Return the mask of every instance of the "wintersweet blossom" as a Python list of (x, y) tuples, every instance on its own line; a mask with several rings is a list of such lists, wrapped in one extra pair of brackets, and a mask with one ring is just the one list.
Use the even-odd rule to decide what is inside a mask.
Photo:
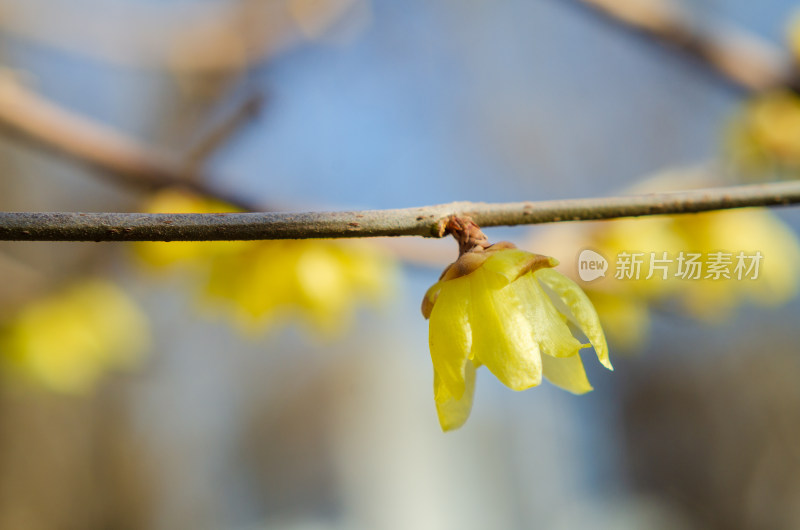
[(744, 170), (752, 178), (762, 173), (790, 178), (795, 178), (800, 166), (800, 98), (794, 92), (779, 90), (757, 95), (746, 102), (730, 122), (726, 132), (725, 143), (728, 157), (738, 169)]
[[(640, 277), (630, 280), (616, 279), (612, 268), (607, 277), (585, 286), (588, 294), (602, 315), (603, 324), (611, 342), (621, 350), (637, 350), (647, 339), (651, 309), (656, 306), (667, 307), (671, 304), (680, 313), (711, 323), (720, 322), (733, 316), (737, 307), (747, 303), (767, 307), (785, 304), (796, 295), (800, 287), (797, 271), (800, 266), (800, 244), (794, 232), (774, 213), (761, 207), (702, 213), (685, 216), (662, 216), (600, 224), (575, 248), (595, 248), (616, 263), (622, 251), (642, 253), (643, 261)], [(697, 256), (697, 277), (681, 277), (678, 273), (678, 257), (683, 254)], [(744, 256), (764, 256), (756, 272), (751, 271), (749, 276), (743, 271), (736, 273), (737, 257), (740, 253)], [(661, 257), (665, 251), (671, 261), (666, 279), (658, 272), (648, 278), (652, 256)], [(713, 256), (718, 252), (730, 257), (724, 276), (716, 277), (709, 274)], [(754, 263), (751, 258), (741, 261), (749, 267)]]
[[(739, 208), (701, 213), (582, 223), (556, 223), (540, 228), (525, 242), (527, 246), (553, 249), (564, 255), (578, 255), (584, 248), (596, 251), (609, 262), (605, 277), (590, 280), (580, 279), (578, 264), (568, 269), (586, 292), (600, 315), (604, 331), (616, 353), (635, 353), (643, 348), (650, 336), (651, 321), (659, 314), (699, 320), (701, 324), (715, 324), (733, 318), (741, 306), (776, 307), (787, 303), (800, 292), (800, 242), (795, 232), (776, 211), (766, 208)], [(655, 193), (687, 189), (712, 188), (728, 184), (716, 164), (668, 169), (645, 178), (624, 193)], [(731, 259), (720, 277), (710, 273), (716, 257)], [(641, 262), (639, 268), (629, 266), (625, 276), (622, 265), (624, 253), (631, 261), (636, 254)], [(684, 264), (690, 257), (694, 262), (692, 268)]]
[[(140, 260), (154, 270), (164, 270), (177, 265), (187, 266), (191, 268), (197, 268), (216, 256), (234, 253), (251, 243), (239, 241), (174, 241), (170, 242), (137, 242), (132, 245)], [(153, 195), (143, 206), (143, 211), (147, 213), (213, 213), (236, 212), (240, 210), (224, 202), (206, 198), (179, 189), (164, 189)]]
[(506, 386), (517, 391), (540, 385), (543, 376), (553, 384), (578, 395), (592, 390), (578, 352), (585, 347), (571, 332), (568, 321), (577, 326), (588, 338), (602, 364), (611, 371), (606, 342), (596, 311), (583, 291), (572, 281), (553, 269), (558, 263), (555, 259), (517, 249), (510, 243), (504, 242), (466, 252), (445, 270), (439, 281), (426, 292), (422, 305), (422, 313), (429, 321), (429, 342), (434, 371), (434, 395), (441, 428), (446, 431), (458, 428), (468, 419), (472, 405), (476, 369), (484, 365)]
[(260, 241), (250, 243), (237, 252), (218, 256), (212, 261), (203, 296), (207, 306), (217, 306), (243, 333), (257, 333), (286, 318), (294, 318), (311, 325), (313, 329), (324, 337), (336, 337), (349, 328), (357, 306), (364, 301), (376, 305), (388, 296), (391, 290), (394, 264), (390, 258), (373, 245), (362, 241), (300, 240), (281, 241)]
[(102, 376), (110, 371), (136, 366), (148, 351), (150, 340), (149, 322), (145, 314), (125, 292), (112, 283), (99, 279), (88, 279), (77, 282), (65, 289), (29, 303), (0, 327), (0, 352), (9, 368), (53, 391), (77, 394), (89, 392)]
[[(142, 262), (155, 269), (178, 268), (195, 273), (189, 277), (197, 282), (200, 303), (208, 312), (225, 316), (239, 330), (249, 334), (256, 334), (281, 321), (296, 320), (309, 324), (320, 335), (327, 338), (334, 337), (347, 330), (357, 307), (363, 302), (378, 304), (392, 292), (396, 267), (393, 259), (378, 246), (362, 241), (316, 240), (282, 240), (276, 241), (170, 242), (136, 242), (136, 251)], [(192, 213), (211, 213), (236, 211), (231, 205), (178, 190), (164, 190), (153, 196), (144, 209), (149, 212)]]
[[(725, 131), (725, 145), (728, 157), (738, 171), (750, 179), (779, 177), (795, 179), (800, 169), (800, 98), (796, 91), (780, 88), (757, 93), (746, 101), (732, 117)], [(786, 38), (789, 50), (796, 65), (800, 63), (800, 11), (796, 11), (787, 25)]]

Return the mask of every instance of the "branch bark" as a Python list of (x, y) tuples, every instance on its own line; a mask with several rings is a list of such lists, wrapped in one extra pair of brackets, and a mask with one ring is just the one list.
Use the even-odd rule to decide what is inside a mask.
[(618, 197), (492, 204), (463, 202), (405, 209), (343, 212), (275, 213), (160, 214), (125, 213), (36, 213), (14, 212), (0, 213), (0, 240), (39, 241), (196, 241), (343, 238), (403, 236), (442, 237), (447, 220), (452, 216), (469, 217), (481, 227), (504, 226), (571, 221), (583, 221), (667, 214), (681, 214), (733, 208), (760, 206), (780, 206), (800, 203), (800, 181)]

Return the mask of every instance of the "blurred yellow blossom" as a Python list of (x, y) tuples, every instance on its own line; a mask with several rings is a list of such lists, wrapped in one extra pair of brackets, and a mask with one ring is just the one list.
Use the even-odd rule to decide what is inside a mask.
[[(736, 306), (748, 299), (767, 306), (783, 303), (796, 294), (798, 285), (797, 271), (800, 266), (800, 247), (794, 232), (768, 210), (753, 208), (639, 219), (620, 220), (604, 224), (602, 229), (596, 231), (590, 244), (600, 249), (603, 254), (615, 258), (623, 252), (642, 254), (642, 273), (640, 278), (629, 281), (611, 280), (598, 282), (590, 288), (644, 300), (655, 301), (671, 296), (677, 296), (686, 310), (695, 317), (716, 320), (726, 317)], [(734, 263), (728, 269), (728, 277), (709, 275), (709, 268), (715, 254), (720, 252), (730, 256), (732, 262), (740, 251), (749, 255), (759, 252), (763, 257), (758, 277), (742, 279), (730, 274)], [(660, 272), (648, 278), (653, 257), (659, 259), (664, 253), (675, 262), (681, 253), (699, 255), (698, 264), (700, 279), (680, 278), (674, 266), (664, 281)]]
[[(149, 266), (158, 269), (165, 268), (179, 264), (186, 265), (195, 265), (203, 263), (203, 260), (218, 254), (232, 252), (241, 246), (243, 242), (234, 242), (218, 241), (208, 242), (181, 241), (177, 242), (140, 242), (134, 243), (134, 248), (138, 257)], [(173, 189), (167, 189), (154, 194), (144, 206), (142, 211), (146, 213), (212, 213), (235, 212), (239, 210), (229, 204), (211, 199), (206, 199), (184, 191)]]
[(601, 363), (611, 370), (605, 338), (595, 308), (577, 284), (551, 268), (557, 264), (556, 259), (519, 250), (509, 243), (504, 243), (468, 251), (446, 269), (440, 280), (430, 288), (423, 299), (422, 312), (429, 320), (429, 343), (434, 369), (434, 395), (441, 428), (446, 431), (458, 428), (467, 420), (472, 406), (476, 369), (483, 364), (505, 385), (514, 390), (522, 390), (539, 385), (543, 376), (552, 383), (578, 395), (592, 390), (578, 351), (585, 346), (572, 335), (567, 322), (572, 322), (588, 337)]
[(236, 253), (217, 256), (212, 262), (205, 297), (216, 305), (222, 304), (237, 325), (245, 331), (258, 330), (277, 319), (288, 317), (301, 317), (325, 334), (336, 334), (348, 326), (357, 303), (361, 301), (377, 302), (389, 293), (394, 274), (394, 264), (388, 256), (372, 245), (357, 241), (303, 240), (252, 242)]
[(150, 343), (149, 325), (146, 317), (124, 291), (108, 281), (93, 279), (77, 283), (62, 291), (29, 303), (0, 328), (0, 352), (10, 365), (31, 379), (53, 390), (69, 393), (83, 393), (91, 390), (100, 377), (110, 370), (130, 367), (139, 362)]
[[(794, 91), (783, 89), (757, 94), (745, 102), (733, 117), (725, 131), (725, 142), (726, 154), (739, 170), (744, 171), (749, 177), (776, 175), (781, 177), (797, 178), (800, 171), (800, 96)], [(796, 64), (800, 65), (800, 11), (790, 19), (786, 34), (788, 45)]]
[(677, 231), (685, 236), (688, 244), (705, 251), (707, 264), (714, 253), (723, 251), (735, 256), (744, 250), (748, 254), (760, 253), (763, 258), (758, 276), (740, 280), (733, 274), (728, 278), (709, 278), (707, 273), (702, 280), (683, 286), (686, 291), (686, 307), (692, 314), (712, 320), (727, 316), (736, 306), (745, 301), (774, 306), (785, 303), (797, 294), (800, 265), (800, 244), (794, 231), (769, 210), (756, 208), (712, 212), (676, 218)]
[(780, 175), (796, 176), (796, 172), (800, 170), (800, 96), (790, 91), (775, 91), (756, 96), (747, 102), (732, 119), (726, 131), (725, 145), (728, 156), (739, 169), (752, 174), (775, 172)]
[(586, 288), (586, 292), (598, 313), (602, 326), (613, 346), (617, 349), (624, 352), (630, 352), (644, 343), (649, 334), (651, 323), (650, 309), (646, 300), (635, 296), (610, 293)]
[[(137, 243), (136, 252), (146, 264), (159, 268), (179, 266), (193, 269), (201, 286), (198, 290), (205, 307), (230, 318), (238, 329), (250, 333), (260, 330), (281, 319), (299, 318), (308, 322), (324, 334), (333, 335), (348, 327), (356, 305), (362, 301), (375, 302), (386, 297), (391, 289), (395, 273), (394, 261), (376, 246), (362, 241), (306, 240), (281, 240), (275, 241)], [(236, 211), (232, 207), (217, 201), (203, 199), (185, 192), (170, 190), (156, 194), (146, 211), (169, 213), (208, 213)]]
[[(629, 350), (639, 347), (647, 337), (652, 308), (676, 303), (679, 311), (708, 322), (717, 322), (729, 317), (737, 306), (748, 301), (760, 305), (780, 305), (797, 295), (800, 264), (800, 245), (794, 232), (768, 209), (751, 208), (672, 216), (662, 216), (571, 226), (554, 227), (550, 234), (535, 240), (538, 245), (565, 243), (576, 253), (585, 248), (596, 250), (610, 262), (606, 277), (583, 285), (596, 306), (605, 330), (614, 345)], [(751, 270), (749, 275), (736, 272), (739, 255), (752, 258), (760, 256), (757, 270)], [(641, 265), (635, 277), (622, 276), (622, 258), (630, 260), (629, 256), (638, 256)], [(727, 259), (720, 275), (714, 274), (715, 260), (721, 257)], [(690, 275), (686, 262), (695, 256), (695, 271)]]

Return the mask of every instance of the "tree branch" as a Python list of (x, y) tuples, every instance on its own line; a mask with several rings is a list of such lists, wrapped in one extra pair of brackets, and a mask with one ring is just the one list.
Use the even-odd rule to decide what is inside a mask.
[(740, 29), (718, 23), (712, 26), (700, 26), (692, 21), (687, 12), (671, 0), (572, 0), (572, 3), (588, 7), (617, 23), (643, 35), (654, 38), (666, 44), (679, 49), (709, 66), (734, 84), (749, 91), (761, 91), (782, 86), (796, 88), (798, 84), (797, 74), (790, 59), (786, 53), (764, 40)]
[(99, 171), (108, 178), (126, 185), (152, 190), (174, 185), (202, 195), (218, 199), (245, 210), (259, 210), (257, 206), (246, 200), (207, 183), (208, 178), (189, 179), (183, 167), (148, 147), (114, 129), (63, 108), (35, 94), (27, 89), (10, 74), (0, 71), (0, 129), (42, 148), (71, 158)]
[(677, 214), (753, 206), (779, 206), (800, 203), (800, 181), (620, 197), (490, 204), (465, 202), (405, 209), (345, 212), (173, 214), (111, 213), (28, 213), (18, 212), (0, 213), (0, 240), (39, 241), (195, 241), (342, 238), (393, 236), (443, 237), (446, 221), (453, 215), (470, 217), (481, 227), (520, 225), (568, 221), (595, 220), (665, 214)]

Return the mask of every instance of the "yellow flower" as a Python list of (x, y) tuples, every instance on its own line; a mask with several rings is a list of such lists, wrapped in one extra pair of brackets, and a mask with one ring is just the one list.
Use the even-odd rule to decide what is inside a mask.
[[(652, 309), (656, 307), (710, 323), (719, 322), (734, 315), (736, 308), (746, 303), (762, 306), (776, 306), (786, 303), (800, 291), (800, 243), (794, 231), (773, 212), (763, 208), (746, 208), (672, 216), (657, 216), (571, 225), (564, 224), (541, 230), (529, 244), (559, 249), (562, 253), (577, 255), (582, 249), (592, 249), (609, 260), (609, 268), (604, 277), (582, 285), (598, 311), (605, 332), (616, 351), (634, 351), (645, 343), (649, 333)], [(630, 276), (623, 276), (620, 256), (627, 252), (629, 265), (634, 254), (641, 262), (636, 273), (629, 267)], [(716, 255), (729, 259), (724, 275), (709, 274)], [(681, 259), (694, 261), (694, 266), (682, 265)], [(755, 255), (763, 258), (754, 267)], [(575, 266), (570, 272), (577, 275), (578, 270)], [(740, 263), (746, 266), (737, 272)]]
[(543, 376), (555, 385), (577, 394), (592, 390), (578, 351), (585, 346), (571, 334), (567, 321), (572, 322), (588, 337), (601, 363), (611, 370), (606, 342), (596, 311), (584, 293), (575, 283), (551, 268), (558, 264), (555, 259), (519, 250), (509, 243), (499, 243), (483, 250), (467, 252), (446, 269), (440, 280), (430, 288), (423, 299), (422, 312), (429, 320), (429, 342), (434, 371), (434, 395), (441, 427), (446, 431), (460, 427), (468, 419), (472, 404), (476, 369), (484, 364), (503, 384), (514, 390), (522, 390), (539, 385)]
[(90, 390), (102, 375), (112, 369), (129, 367), (137, 362), (147, 350), (149, 343), (149, 326), (146, 317), (124, 292), (110, 282), (94, 279), (75, 284), (63, 291), (33, 302), (22, 308), (3, 328), (0, 338), (0, 350), (12, 366), (33, 380), (52, 390), (69, 393), (84, 393)]
[[(748, 255), (759, 253), (763, 258), (756, 277), (744, 275), (740, 281), (731, 265), (731, 278), (705, 279), (685, 285), (685, 308), (694, 315), (712, 321), (729, 316), (737, 306), (746, 301), (765, 306), (776, 306), (786, 303), (797, 294), (800, 281), (798, 274), (800, 267), (800, 244), (794, 231), (769, 209), (761, 208), (749, 208), (706, 213), (675, 218), (676, 231), (684, 235), (687, 241), (687, 247), (704, 250), (707, 257), (713, 253), (721, 251), (729, 253), (735, 262), (737, 253), (744, 252)], [(711, 260), (705, 259), (704, 266)]]
[[(632, 307), (627, 313), (640, 313), (644, 304), (676, 299), (691, 316), (716, 322), (730, 315), (737, 306), (747, 300), (763, 305), (779, 305), (794, 297), (798, 290), (798, 269), (800, 265), (800, 244), (792, 230), (770, 211), (762, 208), (748, 208), (678, 216), (660, 216), (643, 219), (621, 220), (599, 224), (597, 230), (584, 245), (598, 250), (613, 261), (622, 252), (642, 254), (641, 276), (634, 280), (621, 280), (614, 278), (615, 272), (610, 270), (607, 278), (591, 284), (587, 289), (591, 298), (599, 304), (605, 304), (599, 300), (612, 295), (618, 299), (613, 304), (619, 306), (623, 300), (630, 300)], [(652, 258), (660, 259), (665, 251), (673, 263), (681, 253), (698, 255), (699, 279), (687, 279), (677, 276), (676, 263), (664, 279), (659, 271), (647, 280)], [(760, 253), (763, 257), (756, 277), (738, 277), (735, 272), (736, 256), (741, 252), (749, 256)], [(731, 262), (726, 269), (727, 276), (707, 278), (712, 256), (719, 252), (729, 256)], [(622, 333), (636, 332), (633, 326), (623, 325)], [(606, 327), (611, 335), (615, 335), (610, 322)], [(604, 323), (607, 312), (602, 311)]]
[[(138, 242), (133, 244), (137, 256), (146, 264), (157, 269), (167, 268), (178, 264), (194, 266), (202, 263), (204, 259), (221, 254), (234, 252), (247, 242), (216, 241), (212, 242), (194, 241), (177, 241), (175, 242)], [(235, 212), (239, 210), (224, 202), (203, 198), (185, 191), (174, 189), (165, 189), (152, 196), (142, 210), (147, 213), (212, 213)]]
[(217, 257), (211, 262), (211, 269), (204, 297), (215, 304), (224, 303), (234, 323), (247, 332), (257, 331), (280, 317), (301, 317), (326, 335), (336, 335), (348, 326), (358, 301), (364, 300), (375, 302), (385, 297), (390, 289), (394, 270), (393, 262), (373, 245), (357, 241), (299, 240), (253, 242), (239, 252)]
[(725, 144), (728, 155), (737, 166), (743, 170), (751, 172), (762, 172), (775, 170), (793, 173), (800, 170), (800, 97), (790, 91), (776, 91), (759, 95), (748, 101), (733, 119), (726, 131)]
[[(364, 242), (323, 240), (284, 240), (269, 241), (136, 243), (137, 254), (145, 263), (156, 268), (179, 267), (192, 270), (201, 286), (199, 290), (206, 309), (222, 309), (221, 313), (232, 320), (239, 330), (249, 333), (259, 331), (278, 320), (298, 317), (328, 336), (335, 335), (348, 326), (358, 301), (379, 301), (390, 291), (395, 268), (393, 260), (375, 246)], [(221, 202), (201, 198), (183, 191), (167, 190), (155, 195), (147, 207), (147, 212), (193, 213), (235, 212), (233, 207)]]

